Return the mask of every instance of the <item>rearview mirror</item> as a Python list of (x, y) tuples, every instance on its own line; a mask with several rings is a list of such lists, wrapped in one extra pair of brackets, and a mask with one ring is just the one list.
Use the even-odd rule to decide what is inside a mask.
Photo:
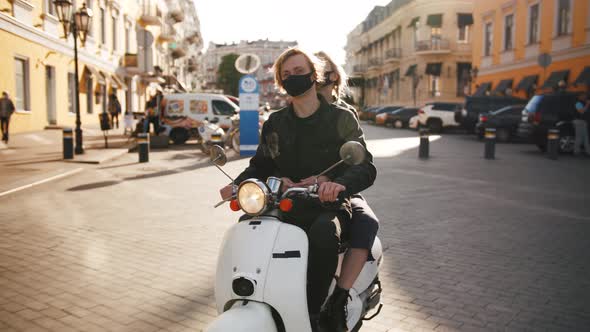
[(223, 148), (217, 145), (213, 145), (211, 148), (210, 153), (210, 158), (211, 162), (218, 166), (223, 166), (225, 165), (227, 161), (227, 157)]
[(364, 147), (361, 143), (354, 141), (349, 141), (342, 145), (339, 152), (340, 157), (346, 164), (351, 165), (357, 165), (361, 163), (365, 160), (366, 155), (366, 151)]

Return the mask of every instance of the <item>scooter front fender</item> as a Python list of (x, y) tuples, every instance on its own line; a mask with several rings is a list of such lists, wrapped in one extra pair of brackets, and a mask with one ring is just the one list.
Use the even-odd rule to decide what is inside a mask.
[(206, 328), (205, 332), (264, 332), (277, 332), (276, 324), (273, 319), (271, 309), (267, 304), (258, 302), (246, 301), (237, 301), (231, 308), (220, 315)]

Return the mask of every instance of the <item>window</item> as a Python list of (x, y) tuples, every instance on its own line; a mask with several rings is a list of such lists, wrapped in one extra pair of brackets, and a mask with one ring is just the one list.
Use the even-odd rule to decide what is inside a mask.
[(539, 33), (539, 5), (538, 3), (534, 5), (532, 5), (529, 9), (529, 44), (532, 44), (538, 42)]
[[(93, 10), (93, 2), (92, 0), (88, 0), (84, 3), (86, 3), (87, 8)], [(88, 36), (93, 36), (93, 34), (92, 23), (89, 27), (88, 32)], [(74, 0), (72, 10), (73, 12), (75, 8), (77, 8)], [(55, 0), (51, 0), (49, 1), (53, 1)]]
[(118, 19), (116, 16), (112, 16), (112, 50), (113, 52), (117, 51), (117, 33)]
[(513, 13), (509, 15), (505, 16), (504, 37), (504, 50), (512, 50), (513, 48), (513, 40), (514, 22), (514, 18)]
[(75, 74), (73, 73), (68, 73), (68, 112), (72, 114), (76, 113), (75, 106), (75, 96), (76, 98), (75, 91)]
[(100, 8), (100, 25), (101, 33), (100, 31), (101, 37), (101, 43), (103, 46), (106, 42), (106, 17), (105, 10), (104, 8)]
[(234, 107), (227, 103), (223, 101), (218, 100), (214, 100), (212, 101), (213, 109), (213, 113), (216, 115), (230, 115), (228, 116), (234, 115), (236, 110), (235, 111)]
[(437, 97), (441, 95), (440, 78), (441, 77), (437, 76), (429, 75), (429, 92), (433, 97)]
[(55, 6), (53, 2), (53, 0), (45, 0), (45, 11), (47, 14), (54, 15), (54, 17), (56, 13), (55, 9)]
[(414, 43), (415, 47), (417, 47), (419, 39), (419, 26), (420, 22), (418, 20), (414, 25)]
[(21, 58), (15, 58), (15, 75), (16, 87), (15, 106), (17, 110), (21, 110), (30, 111), (29, 84), (29, 75), (28, 60)]
[(130, 53), (130, 28), (126, 23), (125, 26), (125, 53)]
[(89, 74), (85, 83), (86, 83), (86, 93), (87, 113), (92, 115), (93, 111), (93, 81)]
[(492, 28), (493, 30), (493, 24), (490, 22), (485, 24), (484, 33), (484, 56), (491, 56), (492, 51), (493, 33)]
[(460, 42), (464, 42), (464, 43), (468, 42), (470, 25), (465, 25), (461, 27), (459, 27), (459, 31), (458, 40)]
[(570, 17), (571, 11), (570, 4), (570, 0), (558, 0), (557, 21), (557, 36), (567, 35), (570, 31), (569, 29), (570, 27)]

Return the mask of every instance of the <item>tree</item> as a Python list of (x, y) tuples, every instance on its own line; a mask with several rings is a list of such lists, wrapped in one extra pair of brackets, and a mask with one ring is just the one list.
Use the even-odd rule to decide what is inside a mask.
[(225, 94), (233, 95), (234, 96), (238, 96), (239, 89), (238, 88), (239, 81), (242, 76), (235, 68), (235, 62), (239, 55), (234, 53), (232, 53), (222, 57), (221, 62), (218, 69), (217, 79), (217, 83), (218, 87), (223, 89)]

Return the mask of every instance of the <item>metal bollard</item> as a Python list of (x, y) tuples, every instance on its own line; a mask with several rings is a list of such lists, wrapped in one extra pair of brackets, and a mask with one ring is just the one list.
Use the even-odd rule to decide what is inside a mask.
[(490, 160), (495, 159), (495, 149), (496, 133), (496, 129), (494, 128), (486, 128), (485, 131), (485, 150), (484, 155), (485, 159), (489, 159)]
[(558, 159), (559, 151), (559, 129), (551, 129), (548, 131), (547, 142), (547, 151), (549, 159), (556, 160)]
[(141, 163), (150, 161), (149, 160), (149, 134), (147, 133), (139, 133), (137, 136), (138, 149), (139, 155), (139, 162)]
[(424, 128), (420, 129), (419, 133), (420, 137), (419, 154), (419, 158), (422, 159), (428, 159), (429, 157), (429, 133), (428, 129)]
[(70, 160), (74, 158), (73, 139), (73, 133), (72, 128), (64, 128), (63, 131), (63, 159), (66, 160)]

